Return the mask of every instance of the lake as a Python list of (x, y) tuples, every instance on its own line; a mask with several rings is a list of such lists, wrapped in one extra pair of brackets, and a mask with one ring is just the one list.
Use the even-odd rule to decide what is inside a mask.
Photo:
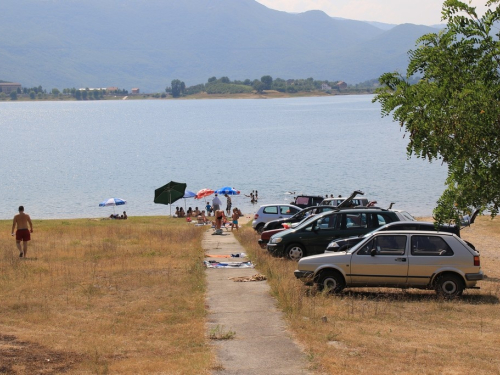
[[(407, 142), (398, 124), (390, 118), (381, 118), (379, 103), (371, 104), (372, 95), (276, 99), (159, 100), (64, 102), (0, 102), (0, 154), (2, 161), (0, 188), (0, 219), (11, 219), (21, 204), (34, 219), (47, 218), (78, 218), (110, 216), (114, 209), (98, 207), (99, 202), (111, 197), (119, 197), (128, 201), (127, 205), (117, 208), (117, 213), (126, 210), (130, 216), (169, 214), (170, 206), (153, 204), (154, 190), (172, 180), (187, 183), (187, 189), (196, 192), (203, 188), (216, 189), (230, 185), (246, 194), (258, 189), (259, 204), (289, 202), (294, 196), (284, 193), (291, 192), (319, 195), (332, 194), (345, 196), (357, 189), (364, 191), (368, 200), (377, 200), (379, 206), (386, 207), (392, 202), (396, 203), (394, 208), (405, 209), (417, 216), (430, 215), (435, 204), (444, 189), (447, 168), (439, 163), (431, 163), (417, 158), (407, 159), (406, 150)], [(233, 206), (239, 206), (244, 214), (256, 212), (258, 206), (251, 204), (248, 197), (233, 197)], [(205, 206), (204, 202), (187, 199), (186, 206)], [(180, 205), (185, 206), (181, 199), (174, 206)]]

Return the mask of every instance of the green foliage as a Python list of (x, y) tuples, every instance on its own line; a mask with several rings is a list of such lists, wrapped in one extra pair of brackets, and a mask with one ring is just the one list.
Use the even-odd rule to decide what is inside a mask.
[[(383, 88), (378, 89), (374, 101), (380, 101), (383, 116), (392, 115), (409, 136), (408, 154), (432, 161), (439, 160), (448, 164), (447, 187), (440, 198), (434, 211), (435, 218), (441, 222), (449, 220), (457, 222), (461, 214), (468, 213), (474, 208), (489, 209), (492, 216), (497, 215), (500, 201), (500, 111), (499, 30), (494, 24), (500, 20), (500, 6), (492, 6), (500, 0), (489, 1), (487, 10), (483, 17), (478, 17), (474, 8), (458, 0), (448, 0), (443, 3), (442, 17), (447, 20), (447, 28), (441, 32), (428, 34), (417, 40), (418, 48), (409, 52), (410, 62), (405, 76), (395, 73), (386, 73), (379, 78)], [(415, 76), (422, 76), (414, 86), (408, 81)]]
[(29, 92), (30, 99), (34, 100), (36, 97), (36, 95), (34, 91), (30, 91), (30, 94)]
[(273, 79), (270, 75), (266, 75), (260, 78), (262, 79), (260, 80), (264, 85), (264, 90), (270, 90), (272, 86), (273, 80)]
[(252, 85), (252, 88), (258, 92), (258, 93), (262, 93), (265, 88), (266, 87), (264, 83), (263, 83), (259, 80), (255, 79)]
[(205, 85), (203, 84), (199, 84), (197, 85), (188, 87), (186, 90), (186, 95), (192, 95), (200, 93), (205, 91)]
[(179, 96), (184, 95), (185, 89), (185, 83), (177, 79), (174, 79), (171, 83), (171, 92), (173, 97), (176, 98), (181, 97)]
[(10, 99), (13, 100), (17, 100), (18, 96), (17, 98), (17, 91), (14, 91), (10, 92)]
[(230, 94), (247, 93), (252, 92), (252, 88), (244, 85), (240, 85), (228, 83), (224, 83), (220, 81), (216, 81), (205, 85), (205, 91), (209, 94)]

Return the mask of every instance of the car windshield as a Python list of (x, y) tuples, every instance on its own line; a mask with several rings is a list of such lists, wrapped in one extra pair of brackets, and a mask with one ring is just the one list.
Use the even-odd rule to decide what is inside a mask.
[(307, 226), (314, 221), (319, 217), (323, 217), (323, 215), (313, 215), (313, 216), (305, 218), (295, 229), (299, 230)]
[[(353, 246), (353, 247), (346, 251), (347, 253), (351, 254), (356, 251), (360, 247), (367, 242), (366, 240), (362, 240), (357, 244)], [(363, 236), (365, 239), (370, 238), (372, 237), (375, 231), (373, 231)]]
[(301, 211), (300, 211), (291, 217), (295, 219), (301, 219), (305, 218), (305, 217), (310, 215), (313, 209), (314, 208), (309, 208)]

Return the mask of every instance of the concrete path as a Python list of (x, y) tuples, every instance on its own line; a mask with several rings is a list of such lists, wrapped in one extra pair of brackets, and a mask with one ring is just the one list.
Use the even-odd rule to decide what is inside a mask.
[[(206, 272), (208, 281), (207, 302), (209, 310), (208, 323), (208, 332), (218, 331), (223, 334), (231, 331), (235, 332), (234, 338), (225, 340), (213, 340), (217, 355), (217, 362), (221, 369), (213, 372), (217, 374), (267, 375), (302, 375), (309, 374), (307, 358), (292, 339), (287, 329), (281, 313), (276, 307), (276, 301), (270, 295), (270, 289), (266, 281), (248, 282), (235, 282), (229, 277), (251, 276), (259, 273), (257, 269), (248, 268), (236, 269), (219, 269), (207, 268)], [(224, 230), (223, 235), (212, 235), (213, 231), (209, 229), (205, 234), (202, 245), (207, 255), (243, 253), (244, 249), (230, 232)], [(248, 258), (231, 258), (227, 259), (213, 258), (206, 258), (206, 260), (231, 261), (231, 262), (248, 261)]]

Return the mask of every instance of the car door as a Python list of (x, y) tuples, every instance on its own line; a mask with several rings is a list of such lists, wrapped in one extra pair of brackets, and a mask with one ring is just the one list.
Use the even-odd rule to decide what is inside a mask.
[(294, 207), (288, 206), (279, 206), (279, 218), (288, 218), (300, 211)]
[(322, 216), (314, 220), (314, 219), (305, 227), (301, 229), (294, 234), (293, 238), (289, 240), (289, 243), (296, 242), (300, 243), (305, 247), (306, 255), (311, 255), (319, 253), (323, 253), (330, 241), (329, 239), (333, 235), (329, 232), (329, 228), (334, 227), (336, 222), (336, 214), (332, 214), (330, 215)]
[(261, 221), (265, 223), (279, 218), (279, 207), (277, 206), (267, 206), (263, 208), (262, 214)]
[(353, 254), (351, 258), (350, 271), (351, 284), (358, 286), (387, 286), (406, 285), (408, 272), (408, 249), (407, 251), (408, 236), (404, 234), (388, 234), (380, 233), (373, 238)]
[(424, 235), (411, 235), (411, 255), (409, 258), (409, 262), (408, 281), (413, 285), (419, 285), (424, 286), (428, 284), (433, 274), (436, 270), (453, 262), (454, 252), (445, 240), (440, 235)]
[(327, 215), (320, 218), (316, 221), (313, 230), (314, 235), (310, 237), (310, 240), (307, 246), (307, 254), (310, 255), (324, 253), (328, 244), (335, 238), (337, 231), (337, 220), (338, 214), (330, 214), (332, 215)]
[(339, 238), (344, 238), (353, 236), (357, 236), (365, 234), (372, 230), (372, 226), (368, 214), (359, 212), (360, 213), (343, 213), (339, 214), (339, 221), (337, 225), (337, 228), (334, 239)]

